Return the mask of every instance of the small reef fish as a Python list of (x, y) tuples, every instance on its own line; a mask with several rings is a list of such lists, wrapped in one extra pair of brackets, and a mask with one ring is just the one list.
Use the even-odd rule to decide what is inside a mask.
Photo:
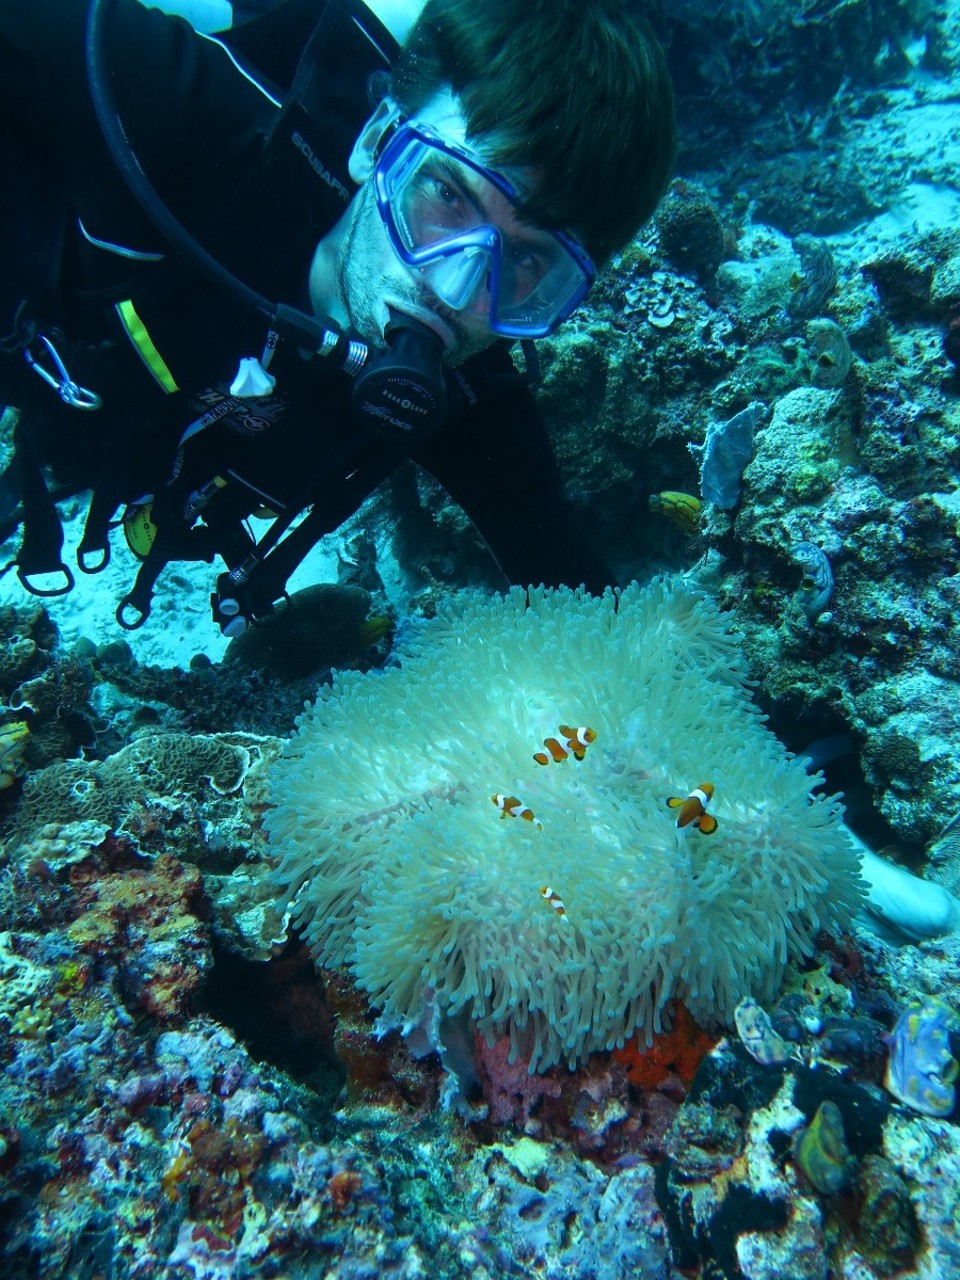
[(674, 796), (667, 798), (666, 803), (669, 808), (678, 810), (676, 824), (679, 829), (691, 825), (704, 834), (710, 834), (716, 831), (718, 824), (717, 819), (705, 811), (714, 794), (715, 788), (711, 782), (703, 782), (691, 791), (686, 798)]
[(596, 738), (596, 732), (591, 728), (583, 726), (579, 727), (560, 725), (559, 732), (565, 740), (565, 746), (555, 737), (545, 738), (543, 744), (547, 751), (534, 752), (533, 758), (539, 764), (544, 766), (552, 762), (560, 763), (572, 754), (577, 761), (583, 760), (587, 748)]
[(649, 496), (648, 503), (650, 511), (661, 514), (683, 533), (693, 536), (698, 533), (702, 511), (702, 503), (696, 496), (680, 491), (663, 491)]
[(489, 797), (499, 810), (501, 819), (509, 817), (518, 817), (535, 824), (538, 830), (542, 830), (542, 824), (536, 820), (533, 811), (515, 796), (498, 793)]
[(359, 627), (359, 644), (364, 647), (372, 646), (376, 644), (393, 630), (393, 624), (390, 618), (379, 616), (375, 616), (366, 619)]
[(22, 756), (30, 734), (29, 724), (23, 720), (0, 726), (0, 789), (11, 787), (23, 770)]
[(557, 913), (562, 920), (567, 920), (566, 910), (563, 902), (555, 890), (548, 886), (541, 886), (540, 893), (544, 899)]

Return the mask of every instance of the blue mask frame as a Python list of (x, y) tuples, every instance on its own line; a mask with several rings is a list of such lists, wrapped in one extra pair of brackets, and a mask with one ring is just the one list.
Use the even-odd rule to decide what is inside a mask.
[(494, 223), (486, 223), (415, 248), (406, 244), (395, 217), (394, 197), (409, 165), (403, 163), (425, 147), (449, 157), (474, 172), (516, 207), (521, 205), (520, 191), (502, 174), (483, 165), (467, 148), (450, 142), (428, 126), (408, 121), (399, 124), (378, 158), (373, 177), (376, 204), (394, 252), (404, 265), (420, 270), (458, 255), (475, 259), (479, 249), (487, 266), (483, 273), (491, 297), (487, 324), (492, 332), (505, 337), (526, 339), (544, 337), (554, 332), (580, 304), (594, 282), (597, 272), (591, 257), (570, 232), (545, 230), (540, 233), (551, 236), (571, 265), (570, 287), (563, 290), (552, 305), (543, 305), (525, 321), (501, 313), (504, 234)]

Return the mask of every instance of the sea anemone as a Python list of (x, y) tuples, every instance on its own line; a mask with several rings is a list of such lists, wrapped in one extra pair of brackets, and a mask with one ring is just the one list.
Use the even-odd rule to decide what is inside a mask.
[[(622, 1044), (639, 1029), (649, 1042), (675, 997), (704, 1025), (728, 1022), (741, 998), (773, 999), (790, 955), (807, 951), (818, 928), (846, 925), (859, 904), (858, 858), (841, 825), (839, 801), (815, 792), (816, 782), (768, 731), (746, 691), (746, 667), (728, 621), (701, 592), (683, 583), (659, 582), (597, 597), (571, 590), (515, 589), (502, 598), (469, 593), (452, 598), (402, 646), (399, 666), (379, 673), (341, 673), (305, 712), (271, 779), (267, 820), (277, 891), (323, 967), (345, 966), (389, 1023), (405, 1029), (454, 1015), (470, 1016), (489, 1040), (505, 1035), (533, 1072)], [(678, 822), (668, 798), (685, 797), (705, 779), (712, 782), (713, 834)], [(533, 756), (562, 726), (590, 726), (597, 735), (581, 752), (540, 765)], [(506, 795), (521, 802), (508, 812), (490, 800)], [(563, 900), (565, 916), (543, 894), (547, 885)]]

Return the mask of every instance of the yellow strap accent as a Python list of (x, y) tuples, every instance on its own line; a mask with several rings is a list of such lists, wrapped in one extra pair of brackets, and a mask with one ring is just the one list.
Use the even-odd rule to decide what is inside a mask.
[(152, 520), (152, 502), (146, 502), (126, 511), (123, 520), (123, 530), (129, 549), (141, 560), (147, 557), (156, 537), (157, 529)]
[(161, 387), (168, 393), (177, 392), (179, 388), (170, 370), (154, 344), (146, 328), (129, 299), (116, 304), (116, 310), (127, 334), (144, 363)]

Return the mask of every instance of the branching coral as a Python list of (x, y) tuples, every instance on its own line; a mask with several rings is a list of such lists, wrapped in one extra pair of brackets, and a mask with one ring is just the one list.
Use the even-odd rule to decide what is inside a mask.
[[(342, 673), (303, 716), (284, 757), (274, 768), (266, 823), (275, 856), (277, 889), (323, 966), (345, 965), (390, 1022), (404, 1026), (463, 1012), (490, 1038), (505, 1034), (534, 1071), (621, 1044), (638, 1028), (650, 1038), (668, 1001), (679, 997), (699, 1022), (728, 1021), (741, 997), (773, 998), (789, 954), (807, 948), (817, 928), (846, 922), (859, 901), (856, 854), (843, 831), (836, 802), (811, 793), (815, 782), (769, 733), (745, 691), (746, 668), (724, 616), (690, 586), (659, 583), (597, 598), (566, 590), (514, 592), (500, 599), (468, 594), (445, 605), (403, 649), (400, 667), (376, 674)], [(716, 833), (678, 828), (665, 799), (696, 787), (704, 777), (713, 780)], [(597, 733), (582, 758), (538, 765), (532, 755), (562, 725), (590, 725)], [(537, 815), (525, 822), (491, 804), (491, 795), (517, 797)], [(566, 906), (564, 918), (540, 897), (543, 885), (553, 886)]]

